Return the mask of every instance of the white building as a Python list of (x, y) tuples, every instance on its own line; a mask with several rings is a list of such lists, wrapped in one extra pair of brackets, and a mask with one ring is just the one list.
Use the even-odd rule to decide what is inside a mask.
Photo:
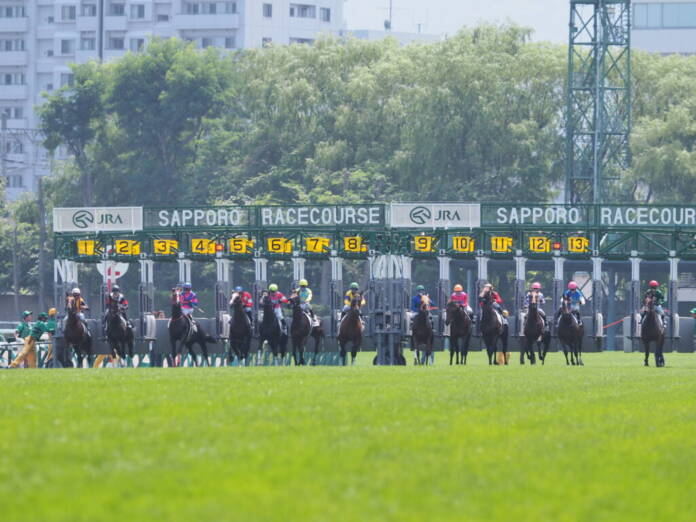
[(345, 36), (370, 41), (376, 41), (388, 38), (393, 38), (402, 45), (407, 45), (415, 42), (430, 43), (438, 42), (444, 40), (444, 35), (394, 31), (363, 29), (350, 29), (343, 32)]
[(311, 43), (321, 33), (340, 35), (344, 29), (343, 0), (23, 0), (0, 0), (0, 111), (7, 129), (0, 132), (0, 175), (5, 175), (7, 199), (13, 200), (26, 190), (35, 190), (37, 177), (48, 174), (47, 155), (34, 131), (40, 125), (33, 107), (43, 102), (42, 91), (50, 92), (73, 81), (68, 64), (85, 62), (91, 59), (113, 60), (130, 51), (138, 52), (150, 36), (177, 37), (195, 42), (201, 47), (213, 46), (229, 49), (260, 47), (265, 44)]
[(633, 3), (633, 16), (632, 47), (638, 49), (665, 54), (679, 53), (684, 54), (696, 54), (696, 1), (678, 0), (658, 0), (648, 1), (638, 0)]

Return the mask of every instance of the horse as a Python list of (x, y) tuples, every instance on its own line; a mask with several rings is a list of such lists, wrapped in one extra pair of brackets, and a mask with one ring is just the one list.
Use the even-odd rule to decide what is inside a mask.
[(207, 347), (207, 343), (216, 343), (216, 340), (211, 336), (205, 333), (199, 324), (195, 323), (192, 318), (186, 316), (183, 312), (179, 294), (173, 290), (172, 295), (172, 301), (171, 316), (168, 324), (168, 328), (171, 350), (171, 361), (172, 365), (176, 366), (176, 357), (179, 352), (176, 345), (185, 346), (192, 358), (194, 365), (198, 365), (195, 352), (192, 345), (199, 344), (206, 365), (210, 366), (210, 362)]
[(520, 364), (524, 364), (524, 358), (526, 354), (531, 364), (535, 364), (534, 343), (538, 345), (539, 358), (543, 366), (550, 344), (550, 334), (545, 328), (544, 319), (539, 311), (538, 296), (534, 291), (531, 295), (523, 330), (525, 348), (520, 353)]
[(275, 362), (282, 364), (287, 353), (287, 346), (288, 336), (283, 332), (282, 327), (277, 318), (274, 311), (274, 305), (270, 300), (267, 292), (263, 292), (261, 299), (261, 304), (263, 312), (263, 318), (259, 326), (259, 352), (262, 348), (265, 341), (268, 343)]
[(356, 359), (357, 353), (360, 349), (362, 343), (363, 331), (363, 326), (360, 317), (360, 309), (362, 301), (362, 293), (357, 293), (351, 298), (350, 308), (345, 314), (339, 325), (339, 330), (337, 338), (340, 350), (340, 360), (342, 365), (347, 365), (347, 345), (351, 342), (351, 363), (354, 364)]
[[(446, 306), (446, 323), (450, 328), (450, 365), (453, 365), (453, 358), (456, 354), (456, 364), (466, 364), (471, 336), (473, 329), (473, 323), (471, 318), (462, 305), (455, 301), (449, 301)], [(463, 340), (463, 347), (459, 348), (460, 340)]]
[(76, 299), (72, 295), (66, 294), (65, 308), (67, 312), (67, 316), (65, 320), (64, 335), (65, 342), (68, 349), (72, 347), (77, 358), (77, 363), (78, 367), (82, 367), (85, 356), (88, 362), (92, 354), (92, 338), (84, 323), (78, 317), (79, 312)]
[[(562, 345), (567, 365), (584, 365), (581, 358), (582, 346), (582, 341), (584, 334), (584, 326), (578, 322), (577, 317), (572, 313), (569, 298), (563, 298), (560, 311), (561, 315), (558, 325), (558, 338)], [(569, 363), (568, 355), (569, 351), (571, 356)]]
[(490, 292), (481, 297), (481, 332), (487, 352), (489, 365), (498, 364), (495, 360), (495, 356), (498, 339), (502, 336), (503, 330), (503, 321), (500, 313), (496, 311), (493, 305), (493, 298)]
[(249, 356), (253, 331), (252, 325), (245, 311), (241, 297), (238, 293), (232, 295), (231, 304), (231, 311), (229, 339), (230, 345), (230, 350), (227, 357), (230, 364), (234, 354), (237, 358), (240, 365), (247, 365)]
[[(426, 294), (421, 297), (421, 303), (419, 307), (419, 311), (413, 319), (411, 341), (411, 349), (417, 352), (417, 361), (421, 364), (427, 365), (433, 352), (434, 334), (429, 312), (430, 306), (430, 299)], [(422, 359), (420, 356), (420, 346), (424, 346), (425, 350)]]
[(644, 366), (649, 366), (650, 343), (654, 341), (655, 345), (654, 359), (656, 367), (665, 367), (665, 361), (663, 353), (663, 349), (665, 337), (665, 327), (659, 315), (655, 309), (654, 297), (648, 297), (644, 300), (645, 314), (641, 326), (641, 340), (643, 344), (645, 353)]
[(316, 364), (319, 348), (325, 335), (322, 325), (321, 319), (317, 319), (318, 324), (313, 326), (313, 322), (308, 312), (303, 311), (298, 294), (294, 292), (289, 299), (292, 306), (292, 322), (290, 330), (290, 336), (292, 341), (293, 351), (293, 356), (296, 365), (305, 365), (306, 363), (304, 356), (305, 346), (311, 336), (314, 340), (314, 354), (312, 360), (312, 364)]
[(132, 359), (134, 355), (134, 336), (132, 328), (129, 326), (126, 320), (120, 312), (118, 303), (112, 300), (109, 304), (106, 317), (106, 337), (112, 352), (112, 357), (124, 359), (127, 355)]

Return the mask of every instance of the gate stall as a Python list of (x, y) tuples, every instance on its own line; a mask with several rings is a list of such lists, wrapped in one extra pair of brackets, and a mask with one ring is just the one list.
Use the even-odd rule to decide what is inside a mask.
[[(600, 297), (608, 290), (604, 263), (630, 265), (631, 278), (624, 346), (626, 350), (638, 349), (640, 296), (646, 286), (640, 281), (643, 262), (665, 262), (669, 264), (668, 347), (676, 348), (680, 338), (677, 292), (680, 267), (687, 267), (696, 260), (696, 209), (682, 206), (424, 203), (396, 203), (330, 206), (310, 205), (179, 208), (122, 207), (110, 208), (54, 208), (55, 276), (56, 303), (66, 290), (77, 284), (78, 263), (129, 263), (140, 267), (138, 335), (141, 352), (167, 353), (166, 320), (154, 319), (154, 271), (158, 262), (176, 262), (181, 280), (190, 280), (194, 263), (202, 261), (216, 263), (215, 315), (204, 321), (224, 344), (229, 334), (227, 302), (233, 285), (231, 268), (237, 261), (254, 262), (253, 296), (256, 304), (268, 284), (268, 263), (278, 259), (291, 262), (294, 283), (305, 277), (306, 260), (321, 260), (330, 262), (329, 311), (324, 318), (328, 337), (325, 351), (334, 352), (344, 289), (344, 260), (365, 260), (369, 269), (367, 348), (376, 348), (378, 364), (396, 364), (408, 331), (407, 313), (413, 285), (411, 270), (413, 260), (430, 260), (437, 269), (437, 302), (443, 309), (452, 286), (451, 261), (468, 260), (476, 265), (476, 295), (489, 278), (491, 260), (513, 263), (515, 276), (512, 293), (509, 297), (511, 348), (515, 350), (524, 319), (522, 306), (526, 289), (528, 264), (543, 264), (553, 271), (552, 309), (557, 309), (569, 275), (567, 266), (582, 262), (588, 266), (592, 297), (585, 311), (588, 349), (603, 349), (605, 324), (621, 319), (605, 313), (614, 309)], [(440, 312), (434, 323), (440, 344), (447, 337)]]

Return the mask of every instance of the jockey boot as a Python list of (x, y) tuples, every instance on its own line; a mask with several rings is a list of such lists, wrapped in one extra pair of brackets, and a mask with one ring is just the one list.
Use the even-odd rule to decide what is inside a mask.
[(281, 330), (284, 335), (288, 335), (288, 330), (287, 323), (285, 318), (281, 319)]
[(251, 311), (247, 311), (245, 312), (249, 320), (249, 322), (252, 326), (253, 324), (253, 318), (252, 313)]

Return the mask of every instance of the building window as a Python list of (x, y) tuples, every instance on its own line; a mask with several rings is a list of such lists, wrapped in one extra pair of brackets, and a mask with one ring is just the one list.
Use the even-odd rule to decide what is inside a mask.
[(83, 4), (81, 7), (81, 16), (86, 17), (95, 17), (97, 13), (96, 4)]
[(72, 73), (61, 73), (61, 86), (66, 87), (64, 86), (72, 87), (74, 84), (74, 74)]
[(133, 52), (138, 52), (142, 50), (144, 48), (145, 44), (145, 39), (143, 38), (131, 38), (130, 41), (130, 50)]
[(52, 83), (48, 83), (47, 85), (46, 83), (46, 88), (45, 90), (49, 92), (53, 90), (53, 85)]
[(696, 2), (690, 2), (686, 3), (635, 3), (633, 6), (633, 21), (635, 29), (665, 29), (696, 28)]
[(298, 4), (290, 4), (290, 17), (305, 18), (316, 18), (316, 7), (312, 5)]
[(24, 39), (0, 39), (0, 52), (21, 51), (25, 51), (24, 44)]
[(320, 20), (324, 22), (330, 22), (331, 20), (331, 9), (329, 8), (320, 8)]
[(214, 46), (214, 39), (209, 37), (204, 37), (202, 38), (201, 39), (201, 48), (205, 48)]
[(75, 48), (74, 44), (74, 40), (70, 39), (68, 40), (61, 40), (61, 54), (64, 55), (69, 55), (74, 53)]
[(23, 118), (23, 107), (4, 107), (0, 109), (0, 114), (4, 115), (9, 119), (19, 119)]
[(130, 7), (130, 19), (145, 19), (145, 4), (131, 4)]
[(125, 4), (121, 3), (112, 3), (109, 7), (109, 15), (112, 16), (124, 16), (125, 14)]
[(4, 73), (0, 74), (0, 80), (2, 85), (25, 85), (26, 83), (25, 75), (22, 73), (16, 72), (14, 73)]
[(263, 6), (263, 16), (267, 18), (271, 18), (272, 16), (273, 7), (272, 4), (268, 3), (264, 3)]
[(236, 48), (236, 39), (233, 35), (232, 37), (225, 37), (225, 48), (229, 49), (233, 49)]
[(236, 14), (237, 12), (237, 3), (235, 2), (225, 2), (224, 5), (224, 12), (227, 14)]
[(80, 42), (80, 49), (84, 51), (92, 51), (96, 49), (96, 38), (93, 36), (82, 36)]
[(314, 43), (314, 39), (304, 38), (292, 38), (292, 36), (289, 40), (290, 44), (305, 44), (310, 45)]
[(6, 187), (11, 188), (19, 188), (23, 187), (23, 179), (21, 175), (9, 175), (5, 177), (6, 181)]
[(107, 43), (107, 50), (125, 50), (125, 41), (124, 37), (120, 36), (121, 37), (109, 36)]
[(168, 22), (169, 20), (169, 15), (167, 14), (158, 14), (157, 17), (157, 21), (160, 22)]
[(11, 6), (0, 6), (0, 18), (18, 18), (25, 17), (25, 9), (23, 5), (13, 5)]
[(65, 21), (76, 20), (76, 6), (65, 5), (61, 7), (61, 19)]
[(11, 141), (5, 141), (4, 146), (4, 152), (8, 154), (20, 154), (24, 152), (23, 142), (19, 141), (13, 140)]
[(663, 27), (668, 28), (691, 28), (696, 27), (696, 3), (667, 3), (662, 6)]
[(263, 37), (262, 40), (262, 46), (265, 47), (269, 46), (272, 42), (272, 38), (270, 37)]

